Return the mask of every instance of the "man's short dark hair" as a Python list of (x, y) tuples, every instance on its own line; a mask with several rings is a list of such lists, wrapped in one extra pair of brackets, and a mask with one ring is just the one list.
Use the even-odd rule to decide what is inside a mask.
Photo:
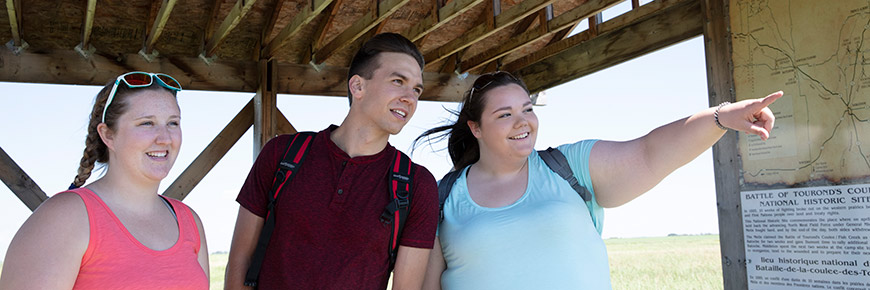
[[(358, 75), (366, 79), (371, 79), (374, 71), (378, 68), (377, 55), (383, 52), (388, 52), (403, 53), (412, 57), (416, 60), (422, 71), (425, 65), (423, 56), (414, 43), (403, 36), (395, 33), (382, 33), (377, 35), (365, 42), (355, 55), (349, 67), (347, 79), (350, 80), (354, 75)], [(352, 104), (352, 95), (348, 86), (348, 98)]]

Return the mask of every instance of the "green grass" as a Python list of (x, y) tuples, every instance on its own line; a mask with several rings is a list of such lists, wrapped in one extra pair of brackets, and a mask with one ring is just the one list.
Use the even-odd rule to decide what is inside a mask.
[(614, 290), (625, 289), (640, 290), (649, 289), (723, 289), (723, 280), (721, 270), (719, 240), (719, 235), (707, 235), (703, 236), (681, 236), (646, 238), (618, 239), (609, 239), (604, 241), (607, 246), (610, 263), (612, 284)]
[[(718, 235), (706, 235), (704, 236), (680, 236), (647, 238), (613, 239), (604, 240), (607, 246), (610, 263), (612, 281), (614, 290), (628, 289), (634, 290), (691, 289), (723, 289), (723, 284), (720, 261), (719, 239)], [(224, 273), (228, 255), (224, 253), (210, 255), (210, 267), (211, 289), (223, 289), (224, 281)]]
[(210, 281), (210, 289), (224, 289), (224, 279), (226, 266), (228, 258), (228, 254), (224, 252), (225, 253), (214, 253), (209, 255)]

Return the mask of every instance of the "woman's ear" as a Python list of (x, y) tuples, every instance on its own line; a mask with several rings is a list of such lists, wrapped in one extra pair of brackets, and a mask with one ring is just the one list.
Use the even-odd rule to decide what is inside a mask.
[(467, 124), (474, 137), (480, 139), (481, 137), (480, 127), (479, 123), (469, 120), (468, 119)]
[(113, 151), (114, 149), (113, 139), (114, 137), (113, 131), (104, 123), (100, 123), (97, 128), (97, 131), (101, 139), (108, 149)]

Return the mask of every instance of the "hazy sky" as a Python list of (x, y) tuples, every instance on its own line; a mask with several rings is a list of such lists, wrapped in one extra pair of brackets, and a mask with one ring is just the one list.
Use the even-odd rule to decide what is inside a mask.
[[(708, 107), (703, 39), (698, 37), (546, 91), (546, 106), (535, 107), (540, 123), (537, 145), (538, 149), (586, 139), (629, 140), (643, 135), (656, 127), (689, 115)], [(88, 112), (99, 87), (0, 83), (2, 94), (0, 113), (0, 146), (50, 196), (67, 188), (75, 175), (83, 149)], [(603, 237), (661, 236), (671, 234), (718, 233), (712, 158), (708, 150), (693, 162), (678, 170), (649, 192), (623, 207), (606, 210)], [(252, 135), (250, 129), (184, 201), (200, 215), (204, 223), (210, 251), (228, 251), (238, 206), (234, 200), (252, 163)], [(181, 153), (173, 169), (160, 187), (167, 187), (252, 97), (251, 93), (224, 93), (197, 91), (181, 91), (178, 96), (182, 112), (183, 143)], [(280, 95), (277, 106), (297, 129), (318, 131), (331, 124), (339, 124), (348, 110), (347, 99), (340, 97), (313, 97)], [(400, 134), (391, 138), (391, 144), (410, 154), (411, 141), (424, 130), (438, 125), (450, 116), (443, 107), (455, 109), (456, 103), (421, 102), (414, 117)], [(9, 241), (31, 212), (5, 185), (0, 187), (0, 257), (4, 257)], [(411, 155), (415, 161), (427, 167), (439, 179), (451, 166), (445, 153), (422, 145)], [(442, 142), (433, 146), (438, 150), (445, 148)], [(95, 173), (89, 182), (100, 174)]]

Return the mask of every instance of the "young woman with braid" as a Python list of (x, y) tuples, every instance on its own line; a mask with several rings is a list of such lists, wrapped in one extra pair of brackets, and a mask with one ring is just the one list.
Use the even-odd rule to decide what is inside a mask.
[[(98, 93), (91, 112), (85, 149), (78, 172), (69, 191), (62, 192), (45, 201), (24, 223), (11, 242), (0, 277), (0, 289), (209, 289), (208, 253), (201, 221), (193, 211), (181, 202), (158, 194), (159, 183), (168, 174), (177, 156), (181, 144), (180, 111), (175, 95), (181, 88), (178, 82), (168, 75), (138, 72), (120, 75)], [(96, 162), (105, 166), (104, 175), (92, 183), (85, 185)]]
[(611, 289), (606, 248), (600, 236), (603, 216), (602, 208), (619, 206), (643, 194), (676, 169), (689, 162), (715, 143), (730, 128), (768, 138), (775, 118), (767, 106), (783, 95), (780, 91), (764, 98), (748, 100), (706, 109), (686, 118), (664, 125), (639, 138), (623, 142), (587, 140), (559, 146), (580, 185), (586, 188), (591, 197), (588, 205), (567, 182), (548, 167), (535, 150), (538, 123), (528, 91), (522, 81), (504, 72), (480, 75), (465, 97), (456, 123), (428, 130), (422, 137), (437, 133), (448, 136), (448, 151), (459, 174), (443, 206), (443, 217), (425, 276), (424, 289)]

